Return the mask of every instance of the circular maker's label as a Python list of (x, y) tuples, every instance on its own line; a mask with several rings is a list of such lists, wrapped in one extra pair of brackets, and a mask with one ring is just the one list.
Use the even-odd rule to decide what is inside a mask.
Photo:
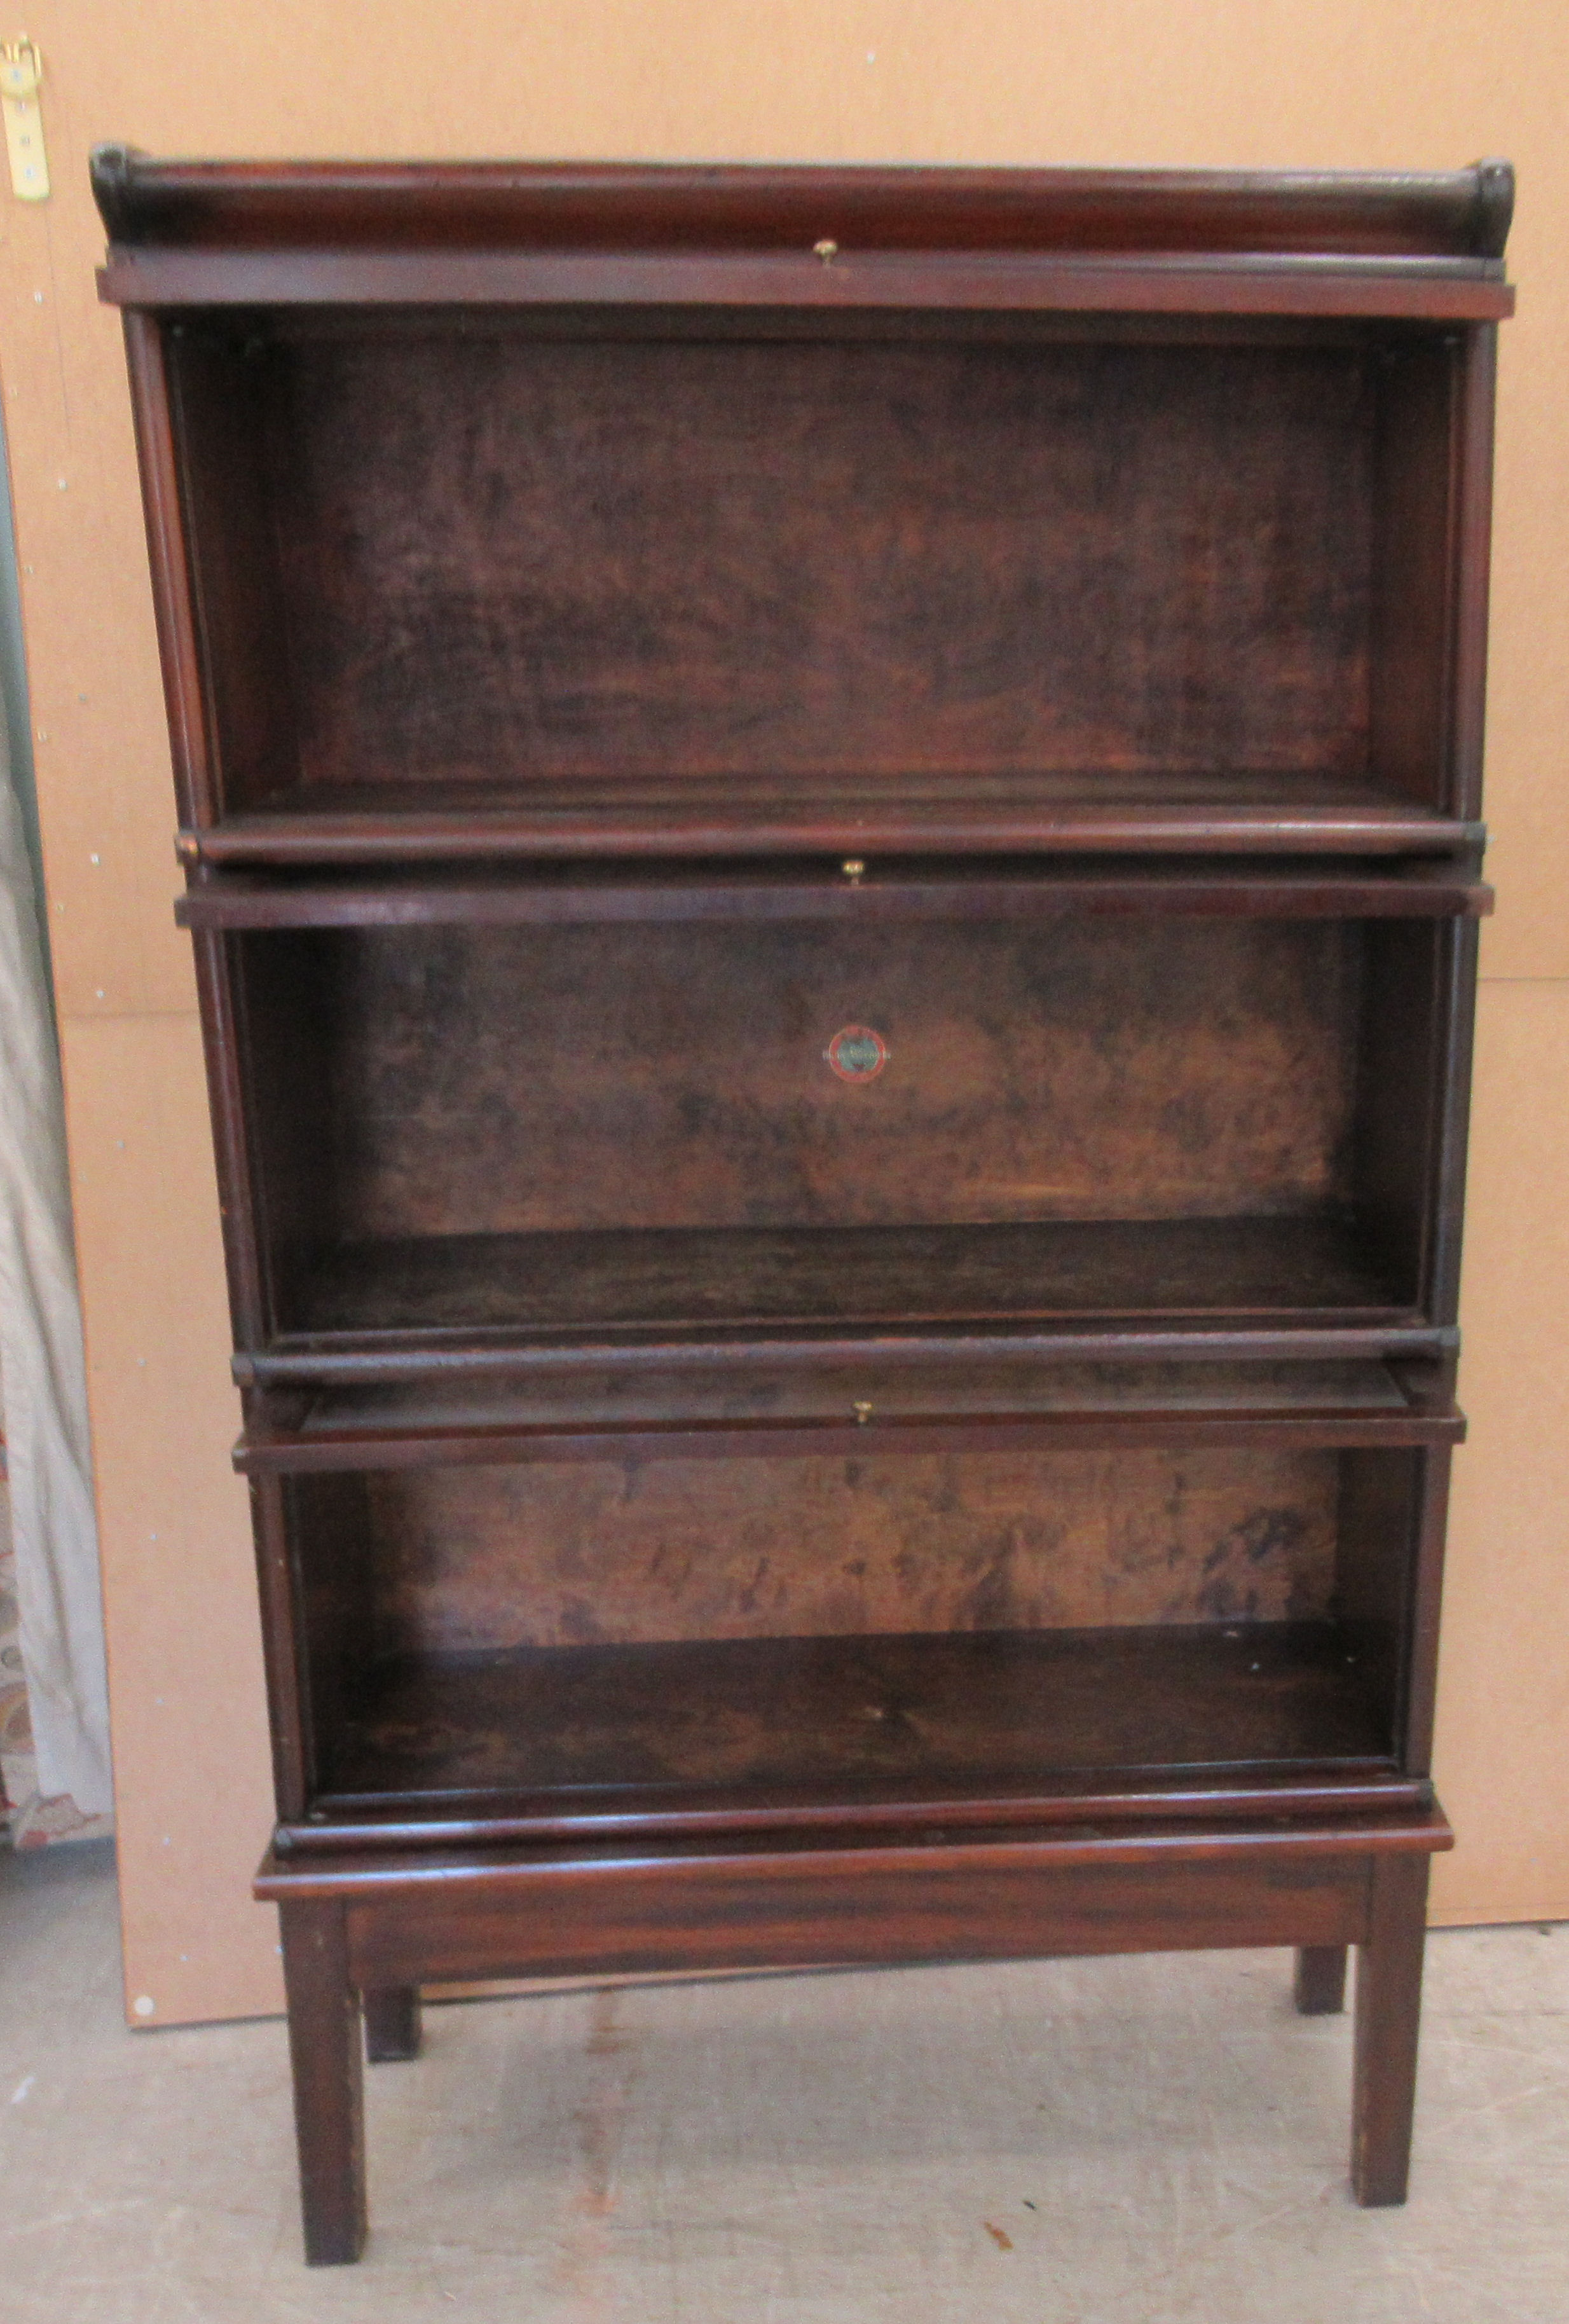
[(834, 1073), (847, 1083), (866, 1083), (879, 1076), (887, 1063), (890, 1050), (879, 1032), (860, 1024), (844, 1027), (833, 1038), (824, 1054)]

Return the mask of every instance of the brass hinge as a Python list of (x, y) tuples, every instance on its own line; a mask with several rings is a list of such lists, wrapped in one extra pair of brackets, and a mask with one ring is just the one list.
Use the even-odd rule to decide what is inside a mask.
[(49, 197), (50, 183), (38, 91), (42, 78), (42, 60), (36, 46), (25, 33), (19, 39), (0, 43), (0, 108), (4, 113), (6, 143), (14, 195), (20, 199), (38, 202)]

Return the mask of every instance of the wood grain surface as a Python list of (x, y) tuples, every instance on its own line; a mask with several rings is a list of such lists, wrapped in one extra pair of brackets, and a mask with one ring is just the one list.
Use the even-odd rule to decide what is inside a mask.
[[(370, 1239), (597, 1228), (843, 1226), (1303, 1213), (1348, 1198), (1362, 958), (1356, 924), (1215, 920), (1164, 925), (1157, 945), (1140, 924), (1073, 919), (1041, 927), (922, 925), (918, 931), (788, 927), (346, 930), (249, 939), (254, 1018), (262, 1021), (261, 974), (300, 959), (277, 1006), (307, 983), (309, 1045), (281, 1044), (277, 1073), (256, 1101), (312, 1137), (311, 1176), (344, 1237)], [(827, 1065), (826, 1047), (845, 1024), (872, 1026), (889, 1046), (888, 1068), (867, 1085), (846, 1085)]]
[(898, 1452), (856, 1457), (605, 1462), (378, 1472), (366, 1481), (377, 1556), (373, 1586), (378, 1643), (401, 1652), (686, 1638), (1053, 1628), (1317, 1617), (1326, 1613), (1333, 1582), (1338, 1464), (1333, 1452), (1246, 1451), (918, 1454)]
[[(1354, 777), (1367, 765), (1374, 393), (1368, 361), (1355, 349), (541, 341), (496, 330), (295, 339), (261, 357), (273, 525), (248, 524), (215, 477), (202, 565), (226, 604), (229, 566), (266, 564), (280, 542), (300, 783), (682, 777), (987, 776), (1084, 768), (1156, 778), (1251, 769)], [(229, 766), (229, 804), (257, 804), (242, 755)]]
[(1331, 1622), (1306, 1622), (1079, 1631), (764, 1638), (395, 1658), (374, 1667), (323, 1772), (328, 1795), (405, 1795), (671, 1785), (747, 1790), (771, 1785), (923, 1781), (973, 1785), (1085, 1770), (1317, 1767), (1329, 1761), (1389, 1761), (1390, 1712)]

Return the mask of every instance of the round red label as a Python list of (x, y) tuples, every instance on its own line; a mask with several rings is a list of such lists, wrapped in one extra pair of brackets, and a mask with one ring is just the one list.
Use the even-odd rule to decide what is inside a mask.
[(865, 1083), (876, 1078), (882, 1071), (890, 1056), (887, 1044), (877, 1031), (864, 1026), (852, 1025), (843, 1028), (833, 1038), (824, 1054), (835, 1074), (850, 1083)]

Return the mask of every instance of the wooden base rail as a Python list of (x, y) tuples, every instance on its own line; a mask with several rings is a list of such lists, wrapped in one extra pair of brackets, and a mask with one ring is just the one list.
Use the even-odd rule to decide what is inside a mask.
[(1403, 2202), (1407, 2185), (1429, 1855), (1452, 1840), (1440, 1812), (1226, 1836), (1175, 1826), (1112, 1841), (1090, 1834), (910, 1846), (664, 1850), (622, 1856), (562, 1849), (451, 1858), (263, 1864), (256, 1892), (280, 1903), (293, 2051), (306, 2255), (314, 2264), (357, 2259), (366, 2231), (360, 2047), (372, 2061), (411, 2058), (420, 2047), (419, 1985), (527, 1975), (570, 1977), (1009, 1959), (1164, 1950), (1297, 1946), (1297, 2007), (1315, 2015), (1343, 2006), (1347, 1947), (1358, 1947), (1352, 2187), (1364, 2206)]

